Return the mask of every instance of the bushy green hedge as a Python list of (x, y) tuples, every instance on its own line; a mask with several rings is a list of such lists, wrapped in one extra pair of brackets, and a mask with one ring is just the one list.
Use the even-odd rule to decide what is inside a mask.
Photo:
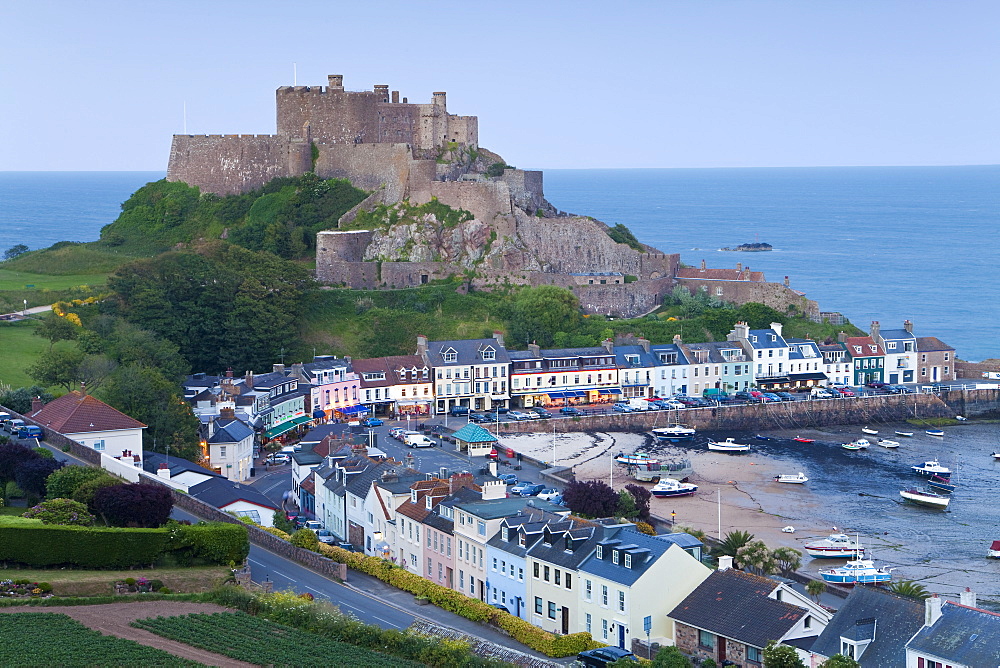
[(471, 598), (459, 592), (437, 584), (377, 557), (350, 552), (334, 546), (323, 545), (319, 548), (323, 554), (336, 561), (347, 564), (350, 568), (373, 576), (398, 588), (416, 595), (425, 597), (434, 605), (474, 621), (491, 623), (508, 632), (514, 639), (531, 648), (552, 657), (562, 657), (574, 655), (585, 650), (603, 646), (605, 644), (594, 641), (589, 633), (583, 632), (560, 636), (541, 629), (527, 621), (491, 606), (480, 600)]
[(0, 518), (0, 561), (24, 564), (33, 567), (68, 565), (89, 568), (124, 568), (153, 564), (164, 554), (172, 550), (188, 550), (195, 555), (217, 564), (242, 563), (250, 550), (246, 528), (242, 525), (219, 523), (192, 526), (176, 525), (157, 529), (88, 527), (47, 525), (20, 518)]

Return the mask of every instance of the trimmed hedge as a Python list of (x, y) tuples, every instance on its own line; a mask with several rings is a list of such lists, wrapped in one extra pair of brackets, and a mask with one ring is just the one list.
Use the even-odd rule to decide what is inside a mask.
[(473, 621), (491, 623), (510, 634), (512, 638), (533, 649), (552, 657), (562, 657), (574, 655), (585, 650), (606, 646), (593, 640), (589, 633), (583, 632), (560, 636), (544, 630), (525, 620), (493, 607), (478, 599), (471, 598), (459, 592), (437, 584), (377, 557), (351, 552), (335, 546), (321, 545), (320, 550), (322, 554), (353, 569), (375, 577), (393, 586), (418, 596), (426, 597), (432, 604)]
[(193, 555), (218, 564), (242, 563), (250, 550), (247, 529), (242, 525), (223, 523), (187, 526), (177, 524), (155, 529), (137, 528), (116, 528), (45, 525), (40, 522), (18, 518), (0, 518), (0, 561), (24, 564), (33, 567), (69, 565), (87, 568), (126, 568), (153, 564), (165, 553), (175, 550), (186, 550)]

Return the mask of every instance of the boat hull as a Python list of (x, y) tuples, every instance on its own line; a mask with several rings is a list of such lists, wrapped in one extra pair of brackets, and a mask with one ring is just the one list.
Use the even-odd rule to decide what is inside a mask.
[(689, 496), (694, 495), (696, 489), (689, 490), (681, 490), (659, 491), (651, 491), (652, 496), (659, 498), (667, 498)]
[(821, 573), (821, 576), (825, 582), (836, 584), (850, 585), (861, 584), (879, 584), (891, 581), (891, 574), (887, 573), (883, 574), (881, 573), (869, 575), (844, 575)]
[(905, 490), (900, 492), (900, 496), (907, 501), (914, 504), (937, 509), (946, 509), (950, 502), (950, 498), (945, 496), (935, 496), (916, 493), (913, 491), (907, 491)]
[(859, 553), (863, 555), (865, 549), (855, 550), (849, 550), (841, 548), (812, 548), (806, 547), (805, 550), (808, 555), (813, 558), (846, 559), (855, 558)]
[(926, 430), (925, 433), (930, 436), (940, 437), (944, 437), (944, 432), (940, 430)]
[(709, 443), (707, 448), (712, 451), (739, 453), (745, 453), (750, 451), (749, 445), (729, 445)]
[(913, 436), (913, 432), (898, 431), (894, 431), (896, 436), (907, 437), (911, 437)]

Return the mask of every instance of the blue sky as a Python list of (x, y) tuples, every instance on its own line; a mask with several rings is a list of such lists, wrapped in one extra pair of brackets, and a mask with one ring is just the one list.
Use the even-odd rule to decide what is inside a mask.
[(518, 166), (539, 168), (997, 164), (1000, 145), (1000, 3), (993, 1), (796, 1), (524, 2), (253, 2), (10, 1), (0, 4), (4, 38), (0, 44), (0, 170), (165, 170), (171, 135), (183, 131), (185, 102), (189, 133), (273, 133), (275, 88), (292, 83), (295, 62), (298, 85), (326, 85), (326, 74), (343, 73), (347, 89), (364, 90), (385, 83), (413, 101), (429, 101), (431, 91), (447, 90), (449, 111), (480, 116), (480, 142)]

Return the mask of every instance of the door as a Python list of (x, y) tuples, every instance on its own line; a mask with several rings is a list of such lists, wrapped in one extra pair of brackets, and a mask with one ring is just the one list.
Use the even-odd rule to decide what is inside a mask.
[(726, 638), (721, 636), (717, 636), (718, 640), (718, 661), (721, 665), (726, 659)]
[(569, 608), (563, 605), (562, 610), (562, 634), (565, 635), (569, 634)]
[(618, 645), (621, 649), (625, 649), (626, 637), (625, 638), (626, 628), (622, 623), (618, 623), (618, 634), (619, 636)]
[(889, 376), (889, 383), (891, 384), (895, 384), (899, 382), (899, 374), (897, 373), (891, 373)]

